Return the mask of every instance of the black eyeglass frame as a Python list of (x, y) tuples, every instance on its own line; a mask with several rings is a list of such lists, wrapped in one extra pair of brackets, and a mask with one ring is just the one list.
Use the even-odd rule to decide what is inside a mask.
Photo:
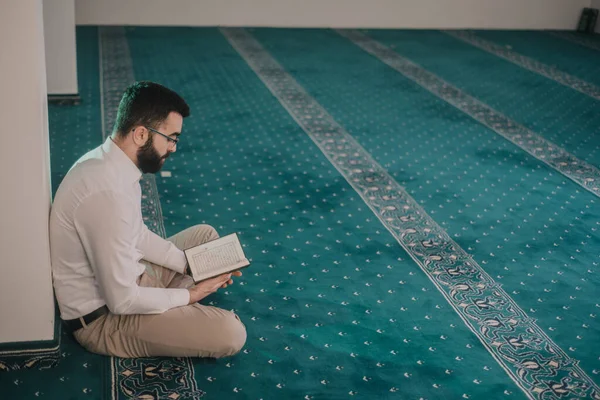
[(179, 139), (177, 138), (173, 138), (162, 133), (152, 128), (148, 127), (145, 128), (149, 130), (150, 131), (156, 133), (162, 136), (168, 140), (170, 145), (174, 146), (173, 147), (177, 146)]

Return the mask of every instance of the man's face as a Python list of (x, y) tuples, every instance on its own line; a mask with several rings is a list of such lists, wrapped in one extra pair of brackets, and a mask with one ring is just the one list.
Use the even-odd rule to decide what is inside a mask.
[[(176, 145), (171, 141), (157, 133), (149, 131), (149, 137), (145, 144), (139, 148), (137, 154), (138, 166), (143, 173), (155, 173), (159, 171), (170, 154), (176, 151)], [(156, 130), (166, 136), (176, 139), (179, 135), (182, 129), (183, 119), (179, 113), (171, 112), (168, 117)]]

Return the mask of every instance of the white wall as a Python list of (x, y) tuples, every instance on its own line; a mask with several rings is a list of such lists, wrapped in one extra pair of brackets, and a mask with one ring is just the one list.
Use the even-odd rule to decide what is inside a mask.
[(76, 23), (97, 25), (145, 25), (226, 26), (335, 27), (472, 28), (551, 29), (575, 29), (582, 8), (590, 5), (590, 0), (169, 0), (76, 0)]
[(75, 0), (43, 0), (43, 6), (47, 83), (48, 94), (72, 95), (78, 93), (76, 54), (75, 21)]
[(54, 304), (51, 279), (48, 226), (51, 190), (49, 172), (49, 155), (46, 84), (42, 5), (41, 0), (2, 0), (2, 11), (0, 15), (0, 89), (0, 119), (3, 127), (0, 151), (0, 272), (0, 343), (20, 341), (48, 340), (53, 338), (54, 318)]

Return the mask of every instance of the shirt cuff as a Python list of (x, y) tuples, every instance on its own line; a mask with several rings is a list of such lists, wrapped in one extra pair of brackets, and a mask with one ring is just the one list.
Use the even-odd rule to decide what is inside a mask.
[(172, 306), (172, 308), (188, 305), (190, 302), (190, 294), (189, 290), (185, 289), (168, 289), (169, 294)]
[(171, 270), (172, 269), (182, 274), (186, 274), (187, 260), (183, 251), (173, 245), (167, 255), (167, 258), (165, 262), (165, 266), (169, 266)]

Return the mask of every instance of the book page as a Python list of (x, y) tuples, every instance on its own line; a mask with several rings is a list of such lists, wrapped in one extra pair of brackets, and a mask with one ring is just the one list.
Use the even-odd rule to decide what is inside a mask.
[(192, 276), (196, 282), (249, 265), (249, 263), (244, 254), (240, 243), (237, 234), (231, 234), (210, 242), (185, 250), (185, 254), (192, 272)]
[(205, 251), (192, 255), (192, 262), (196, 267), (196, 272), (200, 274), (208, 272), (212, 269), (219, 269), (227, 266), (236, 264), (239, 260), (239, 259), (234, 243), (229, 242), (213, 248), (207, 249)]

